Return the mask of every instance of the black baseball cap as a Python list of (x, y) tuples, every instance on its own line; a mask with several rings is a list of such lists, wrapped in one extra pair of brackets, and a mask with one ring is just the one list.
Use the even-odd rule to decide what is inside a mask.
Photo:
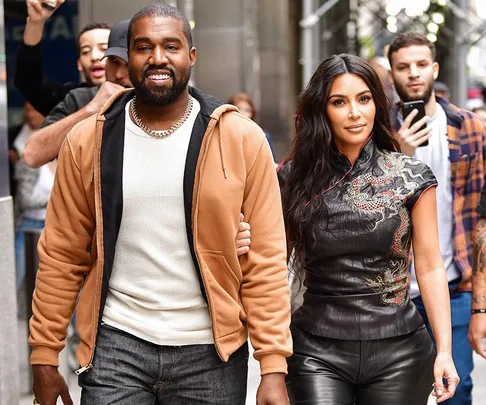
[(104, 54), (103, 58), (109, 56), (115, 56), (119, 57), (128, 63), (127, 42), (128, 27), (130, 20), (125, 20), (115, 24), (112, 28), (109, 36), (108, 43), (108, 47)]

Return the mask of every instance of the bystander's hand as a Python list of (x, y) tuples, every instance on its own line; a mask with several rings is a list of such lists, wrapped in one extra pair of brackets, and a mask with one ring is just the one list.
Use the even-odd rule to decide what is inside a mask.
[(42, 0), (26, 0), (28, 15), (28, 21), (35, 23), (40, 23), (44, 24), (52, 15), (57, 9), (61, 5), (66, 1), (64, 0), (57, 0), (55, 8), (51, 10), (42, 6)]
[(478, 313), (471, 316), (469, 327), (469, 341), (471, 346), (475, 352), (481, 356), (486, 359), (486, 314)]
[(96, 95), (86, 107), (88, 109), (94, 114), (100, 109), (111, 96), (124, 88), (124, 87), (114, 83), (106, 81), (100, 87)]
[(285, 384), (285, 375), (281, 373), (270, 373), (262, 376), (261, 382), (257, 392), (256, 405), (289, 405), (289, 401)]
[(429, 139), (430, 135), (431, 128), (428, 127), (424, 129), (419, 131), (422, 126), (426, 124), (429, 117), (425, 116), (413, 125), (411, 127), (410, 125), (414, 117), (418, 114), (418, 110), (415, 109), (405, 118), (402, 125), (397, 134), (397, 140), (399, 143), (401, 150), (401, 152), (409, 156), (414, 156), (416, 148), (424, 142)]
[(23, 42), (29, 46), (35, 46), (39, 44), (42, 38), (45, 23), (65, 0), (57, 0), (56, 6), (53, 11), (42, 6), (42, 0), (26, 0), (28, 15), (23, 36)]
[(33, 365), (33, 389), (35, 398), (40, 405), (56, 405), (58, 397), (61, 397), (62, 403), (65, 405), (73, 405), (73, 402), (70, 396), (67, 384), (62, 376), (59, 372), (57, 367), (45, 365)]

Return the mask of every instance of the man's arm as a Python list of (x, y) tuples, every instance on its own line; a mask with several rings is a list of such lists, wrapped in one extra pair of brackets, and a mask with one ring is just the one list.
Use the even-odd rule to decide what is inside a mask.
[(72, 99), (73, 95), (70, 92), (55, 108), (45, 120), (49, 125), (42, 128), (31, 135), (27, 141), (23, 154), (23, 158), (27, 166), (37, 168), (49, 162), (57, 157), (61, 146), (68, 133), (77, 123), (90, 116), (96, 113), (113, 94), (123, 88), (115, 83), (105, 82), (100, 88), (95, 97), (85, 106), (76, 112), (72, 113), (74, 101)]
[[(53, 81), (47, 78), (43, 71), (41, 47), (41, 40), (46, 22), (51, 17), (55, 10), (51, 11), (43, 7), (40, 0), (26, 0), (28, 13), (26, 24), (23, 37), (23, 41), (17, 54), (16, 67), (14, 81), (16, 86), (22, 94), (42, 115), (47, 116), (50, 112), (65, 96), (72, 89), (80, 86), (80, 84), (68, 83), (70, 84), (61, 84)], [(66, 0), (57, 0), (57, 8)]]
[[(472, 287), (472, 310), (486, 309), (486, 218), (482, 215), (474, 231), (473, 250), (473, 264)], [(476, 313), (471, 315), (471, 319), (469, 329), (469, 340), (472, 347), (482, 357), (486, 358), (486, 346), (482, 344), (486, 336), (486, 313)]]
[(29, 342), (32, 347), (31, 361), (34, 373), (34, 394), (40, 404), (55, 404), (59, 395), (65, 405), (72, 404), (65, 382), (57, 369), (59, 353), (65, 345), (67, 329), (74, 311), (77, 299), (85, 278), (91, 270), (93, 260), (90, 253), (96, 227), (94, 193), (94, 185), (83, 177), (81, 168), (91, 164), (92, 150), (85, 151), (86, 155), (82, 155), (83, 151), (76, 146), (80, 137), (88, 136), (86, 131), (92, 131), (94, 120), (79, 128), (75, 128), (69, 138), (63, 144), (59, 157), (58, 167), (47, 210), (45, 226), (38, 244), (39, 266), (36, 278), (36, 285), (33, 297), (33, 315), (30, 321), (30, 333)]
[(240, 294), (243, 306), (247, 315), (247, 322), (251, 341), (255, 351), (254, 357), (260, 362), (262, 378), (257, 394), (257, 405), (288, 405), (284, 376), (287, 370), (286, 357), (291, 354), (290, 317), (290, 293), (287, 275), (286, 256), (286, 242), (280, 192), (273, 157), (262, 132), (262, 141), (256, 157), (247, 174), (245, 193), (242, 210), (246, 220), (251, 226), (251, 250), (239, 258), (243, 276)]
[(26, 165), (33, 168), (37, 168), (49, 162), (57, 157), (62, 144), (65, 139), (67, 134), (77, 123), (95, 113), (90, 107), (86, 106), (80, 110), (70, 115), (66, 115), (66, 103), (64, 99), (52, 112), (51, 116), (57, 116), (55, 117), (66, 116), (52, 124), (34, 132), (27, 141), (23, 154), (23, 158)]

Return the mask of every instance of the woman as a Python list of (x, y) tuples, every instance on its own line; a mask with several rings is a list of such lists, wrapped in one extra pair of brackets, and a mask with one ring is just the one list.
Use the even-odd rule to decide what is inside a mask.
[[(236, 106), (241, 114), (255, 121), (257, 113), (253, 102), (249, 95), (243, 92), (238, 92), (231, 96), (227, 103)], [(272, 157), (273, 155), (275, 159), (275, 154), (274, 154), (272, 138), (268, 132), (264, 131), (266, 138), (272, 152)]]
[[(439, 251), (435, 192), (436, 180), (428, 167), (419, 161), (396, 152), (399, 148), (391, 134), (387, 99), (378, 76), (365, 61), (355, 56), (343, 54), (324, 60), (302, 93), (296, 121), (296, 134), (289, 159), (279, 172), (289, 245), (295, 256), (293, 266), (305, 276), (306, 291), (303, 304), (292, 316), (293, 355), (288, 362), (287, 387), (291, 404), (376, 405), (426, 405), (434, 382), (434, 393), (439, 403), (453, 396), (458, 379), (451, 355), (451, 323), (446, 274)], [(406, 286), (412, 241), (418, 281), (437, 344), (437, 356), (421, 317), (409, 297)]]

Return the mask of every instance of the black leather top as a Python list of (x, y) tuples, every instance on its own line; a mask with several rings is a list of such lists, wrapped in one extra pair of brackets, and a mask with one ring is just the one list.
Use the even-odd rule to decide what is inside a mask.
[(293, 322), (310, 333), (331, 338), (354, 340), (367, 340), (387, 338), (410, 333), (423, 324), (421, 317), (410, 300), (406, 285), (412, 236), (411, 209), (422, 193), (437, 182), (431, 171), (424, 163), (399, 153), (378, 150), (371, 138), (365, 145), (353, 167), (343, 154), (335, 149), (333, 158), (334, 180), (331, 187), (321, 193), (328, 210), (314, 223), (313, 230), (316, 239), (306, 242), (305, 296), (303, 305), (293, 314)]

